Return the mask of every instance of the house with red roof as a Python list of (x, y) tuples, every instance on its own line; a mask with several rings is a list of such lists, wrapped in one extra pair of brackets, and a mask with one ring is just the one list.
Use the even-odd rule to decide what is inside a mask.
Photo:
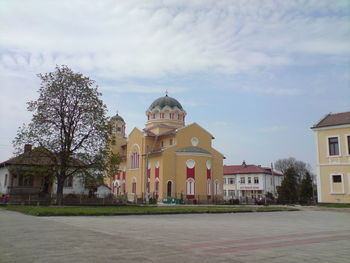
[(317, 161), (317, 185), (318, 203), (350, 203), (350, 111), (346, 112), (328, 114), (319, 121), (311, 128), (315, 133)]
[(224, 171), (224, 183), (223, 187), (224, 193), (224, 199), (228, 200), (233, 199), (238, 199), (247, 201), (261, 198), (265, 197), (268, 192), (276, 196), (277, 194), (276, 187), (281, 185), (283, 175), (275, 171), (271, 168), (267, 167), (263, 167), (259, 165), (247, 164), (244, 160), (241, 165), (224, 165), (223, 169)]

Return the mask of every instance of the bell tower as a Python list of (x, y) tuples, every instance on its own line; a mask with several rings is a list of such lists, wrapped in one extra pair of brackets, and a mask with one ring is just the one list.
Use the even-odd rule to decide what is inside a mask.
[(117, 113), (116, 115), (112, 117), (110, 121), (111, 123), (112, 130), (112, 134), (115, 138), (115, 142), (111, 145), (111, 149), (114, 153), (118, 153), (123, 156), (125, 150), (127, 138), (125, 132), (126, 128), (126, 124), (123, 118)]

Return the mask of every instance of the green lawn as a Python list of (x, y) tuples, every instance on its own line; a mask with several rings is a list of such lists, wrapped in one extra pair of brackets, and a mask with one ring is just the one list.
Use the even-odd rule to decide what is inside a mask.
[(131, 215), (154, 214), (165, 214), (200, 213), (228, 213), (251, 212), (263, 212), (286, 211), (299, 211), (295, 208), (285, 207), (277, 207), (269, 206), (265, 207), (231, 206), (157, 206), (112, 206), (100, 207), (72, 206), (68, 207), (46, 206), (4, 206), (3, 208), (8, 210), (21, 212), (26, 214), (38, 216), (82, 216), (115, 215)]
[(317, 205), (323, 207), (336, 208), (350, 208), (350, 204), (334, 204), (328, 203), (330, 204), (319, 204)]

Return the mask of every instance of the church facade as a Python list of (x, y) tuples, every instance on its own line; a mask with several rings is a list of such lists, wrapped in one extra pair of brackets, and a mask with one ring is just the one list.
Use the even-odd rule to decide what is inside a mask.
[(213, 135), (196, 123), (185, 125), (186, 112), (178, 101), (167, 95), (155, 100), (146, 111), (147, 122), (142, 130), (135, 127), (127, 138), (125, 132), (126, 122), (118, 114), (110, 119), (117, 142), (112, 146), (112, 151), (119, 154), (122, 158), (119, 171), (115, 177), (110, 179), (109, 183), (114, 195), (126, 195), (129, 200), (142, 197), (155, 198), (160, 201), (170, 198), (189, 200), (209, 200), (222, 198), (223, 176), (223, 155), (212, 147)]

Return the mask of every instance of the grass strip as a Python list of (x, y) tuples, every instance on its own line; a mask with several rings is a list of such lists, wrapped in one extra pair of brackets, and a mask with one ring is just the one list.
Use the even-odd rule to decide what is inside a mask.
[(340, 204), (324, 203), (325, 204), (320, 203), (322, 204), (318, 204), (316, 205), (322, 207), (335, 208), (350, 208), (350, 204)]
[(162, 214), (176, 214), (199, 213), (231, 213), (254, 212), (265, 212), (288, 211), (298, 211), (299, 209), (287, 207), (248, 207), (244, 206), (240, 207), (193, 207), (181, 206), (167, 207), (145, 206), (128, 206), (92, 207), (68, 207), (46, 206), (5, 206), (4, 209), (21, 212), (22, 213), (37, 216), (96, 216), (119, 215), (139, 215)]

